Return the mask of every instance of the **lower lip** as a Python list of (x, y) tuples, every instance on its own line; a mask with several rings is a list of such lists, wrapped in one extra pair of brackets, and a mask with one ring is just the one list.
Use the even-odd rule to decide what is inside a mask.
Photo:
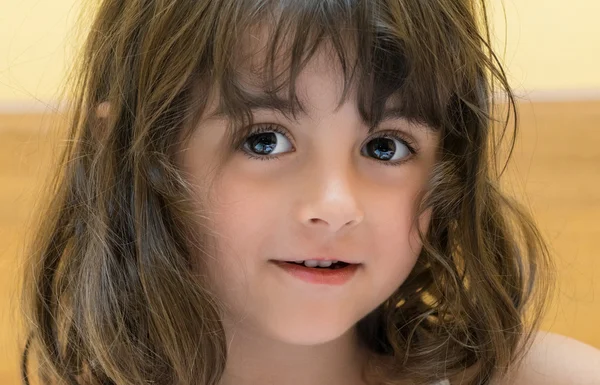
[(360, 265), (361, 264), (351, 264), (343, 268), (337, 269), (315, 268), (310, 268), (300, 264), (277, 261), (272, 261), (278, 266), (293, 276), (309, 283), (329, 285), (342, 285), (349, 281), (356, 273)]

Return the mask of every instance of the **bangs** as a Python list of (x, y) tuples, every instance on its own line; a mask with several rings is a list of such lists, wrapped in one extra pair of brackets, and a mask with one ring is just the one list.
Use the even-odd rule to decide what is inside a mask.
[[(294, 119), (305, 110), (296, 93), (296, 81), (303, 69), (319, 49), (326, 45), (333, 59), (339, 61), (344, 83), (340, 105), (346, 101), (351, 87), (355, 89), (357, 108), (364, 122), (373, 130), (382, 120), (390, 115), (430, 126), (434, 129), (441, 127), (448, 113), (449, 101), (463, 89), (472, 89), (478, 77), (477, 62), (469, 59), (470, 54), (464, 48), (471, 46), (465, 33), (476, 27), (452, 26), (456, 21), (439, 2), (424, 4), (418, 1), (354, 0), (307, 1), (275, 0), (221, 0), (215, 27), (212, 51), (211, 80), (220, 94), (215, 115), (229, 117), (237, 128), (252, 124), (252, 109), (266, 106)], [(246, 51), (257, 42), (261, 45), (261, 60), (250, 69), (251, 76), (260, 91), (249, 92), (240, 67), (248, 65), (249, 59)]]

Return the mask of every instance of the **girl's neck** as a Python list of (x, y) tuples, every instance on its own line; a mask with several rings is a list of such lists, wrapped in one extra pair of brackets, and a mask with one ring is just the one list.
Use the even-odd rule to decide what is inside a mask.
[(226, 329), (228, 352), (227, 364), (224, 375), (219, 385), (258, 385), (275, 384), (298, 385), (366, 385), (362, 375), (368, 355), (365, 349), (360, 347), (354, 327), (337, 339), (323, 344), (307, 346), (289, 344), (271, 339), (257, 334), (237, 325), (235, 332)]

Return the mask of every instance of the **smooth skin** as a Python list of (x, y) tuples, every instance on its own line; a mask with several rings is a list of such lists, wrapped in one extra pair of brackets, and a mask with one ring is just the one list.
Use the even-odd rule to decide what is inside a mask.
[[(600, 350), (572, 338), (545, 331), (538, 331), (535, 335), (531, 346), (520, 365), (514, 367), (504, 376), (499, 376), (491, 381), (490, 385), (600, 385)], [(466, 383), (466, 379), (470, 378), (472, 371), (467, 371), (451, 379), (451, 385)]]
[(537, 335), (521, 367), (517, 368), (508, 376), (497, 383), (501, 385), (600, 385), (600, 350), (572, 338), (549, 332), (541, 331)]

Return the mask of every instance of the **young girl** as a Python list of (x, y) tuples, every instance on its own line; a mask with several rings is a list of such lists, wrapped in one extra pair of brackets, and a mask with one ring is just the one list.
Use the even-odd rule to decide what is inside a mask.
[(28, 353), (35, 352), (42, 384), (205, 385), (513, 384), (524, 380), (532, 369), (514, 369), (529, 350), (549, 292), (550, 258), (535, 225), (520, 207), (500, 192), (495, 159), (498, 147), (492, 97), (498, 85), (508, 97), (509, 112), (516, 107), (503, 71), (490, 47), (485, 5), (474, 0), (194, 0), (103, 0), (93, 22), (76, 79), (68, 145), (24, 278), (24, 307), (29, 337), (21, 364), (25, 383), (29, 384)]

